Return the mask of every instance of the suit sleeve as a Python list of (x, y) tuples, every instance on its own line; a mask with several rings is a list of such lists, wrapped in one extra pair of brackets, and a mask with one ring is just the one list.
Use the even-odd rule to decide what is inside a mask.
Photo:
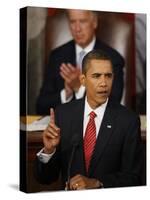
[(115, 61), (113, 65), (114, 65), (114, 79), (112, 88), (111, 97), (115, 100), (120, 103), (123, 93), (124, 83), (124, 75), (123, 71), (124, 63), (124, 59), (120, 56), (118, 56), (118, 58), (117, 56), (115, 60), (114, 58)]
[(60, 62), (57, 55), (55, 55), (57, 54), (52, 52), (49, 58), (48, 66), (47, 67), (44, 78), (43, 80), (44, 80), (41, 88), (39, 96), (37, 100), (37, 114), (43, 115), (48, 114), (49, 114), (49, 109), (50, 107), (54, 108), (61, 103), (60, 91), (64, 88), (64, 84), (62, 79), (59, 73)]
[(57, 151), (53, 156), (48, 163), (45, 164), (41, 162), (38, 158), (36, 158), (34, 167), (34, 171), (35, 177), (38, 182), (42, 184), (49, 184), (54, 182), (58, 180), (59, 176), (60, 169), (59, 156)]
[(141, 141), (140, 127), (140, 123), (139, 119), (137, 119), (129, 125), (130, 126), (126, 128), (127, 132), (124, 139), (124, 144), (123, 144), (121, 157), (120, 164), (120, 170), (115, 173), (104, 175), (99, 179), (104, 183), (104, 187), (118, 187), (133, 186), (137, 186), (142, 184), (141, 181), (141, 176), (140, 178), (141, 172), (143, 159), (143, 147)]
[[(39, 157), (36, 157), (34, 165), (34, 174), (37, 181), (42, 184), (48, 184), (53, 183), (53, 182), (58, 180), (61, 170), (60, 153), (60, 147), (58, 144), (58, 148), (57, 146), (56, 151), (52, 157), (49, 161), (49, 162), (45, 164), (46, 163), (41, 162), (38, 158)], [(56, 123), (58, 126), (59, 127), (58, 113), (56, 109), (55, 112), (55, 119)]]

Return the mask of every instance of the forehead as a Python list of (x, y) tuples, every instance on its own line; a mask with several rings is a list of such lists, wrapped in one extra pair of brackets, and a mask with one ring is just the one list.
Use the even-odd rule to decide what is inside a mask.
[(68, 10), (68, 14), (69, 18), (79, 18), (77, 19), (84, 18), (88, 17), (93, 14), (92, 13), (92, 12), (87, 10)]
[(93, 59), (91, 60), (87, 63), (86, 69), (87, 73), (112, 73), (113, 69), (112, 71), (112, 65), (110, 61), (108, 60)]

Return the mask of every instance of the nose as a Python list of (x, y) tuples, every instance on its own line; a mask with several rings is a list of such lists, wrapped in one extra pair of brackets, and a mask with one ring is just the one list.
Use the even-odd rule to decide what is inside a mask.
[(99, 80), (99, 85), (103, 87), (107, 86), (107, 83), (105, 75), (101, 75), (100, 79)]
[(80, 22), (76, 22), (75, 27), (74, 27), (76, 32), (77, 32), (81, 31), (81, 27)]

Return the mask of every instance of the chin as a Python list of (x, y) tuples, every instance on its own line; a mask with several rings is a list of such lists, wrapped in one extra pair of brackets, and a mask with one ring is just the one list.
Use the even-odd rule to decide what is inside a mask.
[(84, 47), (86, 46), (85, 42), (80, 39), (76, 40), (76, 42), (79, 46)]
[(102, 99), (96, 102), (100, 103), (98, 104), (100, 105), (105, 103), (107, 99), (108, 98), (103, 98), (105, 99)]

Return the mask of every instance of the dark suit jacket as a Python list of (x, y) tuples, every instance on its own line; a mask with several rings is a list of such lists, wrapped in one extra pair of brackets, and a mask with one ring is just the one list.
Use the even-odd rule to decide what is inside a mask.
[[(40, 94), (37, 100), (37, 113), (42, 115), (49, 114), (49, 108), (51, 107), (55, 108), (57, 105), (61, 104), (60, 92), (64, 87), (64, 80), (61, 78), (60, 73), (60, 65), (63, 63), (70, 63), (76, 66), (75, 55), (75, 44), (73, 40), (52, 51), (49, 57), (49, 60), (42, 87), (40, 91)], [(112, 59), (113, 64), (114, 68), (114, 73), (115, 75), (112, 90), (112, 97), (116, 99), (116, 100), (120, 102), (122, 96), (123, 86), (123, 72), (124, 60), (120, 54), (115, 50), (103, 43), (97, 40), (95, 44), (94, 49), (101, 49), (105, 51), (109, 54)]]
[(102, 122), (97, 139), (95, 148), (90, 165), (88, 174), (86, 173), (85, 166), (83, 148), (83, 123), (84, 103), (84, 99), (80, 99), (61, 106), (55, 111), (56, 117), (56, 123), (61, 129), (61, 142), (56, 152), (48, 163), (46, 164), (41, 163), (37, 158), (36, 163), (36, 176), (41, 183), (48, 183), (52, 182), (58, 178), (59, 172), (61, 172), (61, 177), (64, 184), (67, 179), (68, 175), (68, 166), (73, 148), (74, 148), (75, 138), (78, 138), (79, 140), (78, 146), (75, 146), (75, 150), (70, 171), (71, 177), (75, 175), (80, 174), (89, 177), (98, 179), (104, 183), (104, 187), (111, 187), (132, 186), (141, 185), (141, 178), (140, 178), (142, 162), (142, 149), (140, 131), (140, 123), (139, 119), (136, 115), (119, 104), (109, 101)]

